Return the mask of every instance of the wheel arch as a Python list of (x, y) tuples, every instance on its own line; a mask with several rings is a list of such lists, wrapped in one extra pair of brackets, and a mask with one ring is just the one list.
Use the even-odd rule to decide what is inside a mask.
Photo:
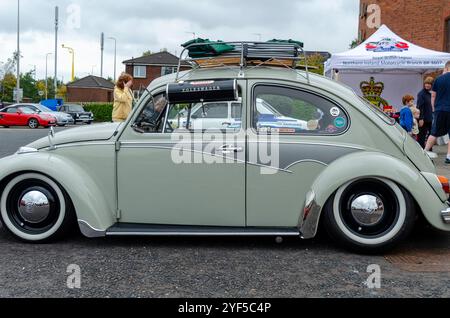
[(86, 173), (82, 167), (66, 158), (64, 158), (54, 155), (37, 153), (35, 154), (15, 155), (14, 160), (10, 160), (14, 157), (8, 157), (9, 160), (2, 159), (0, 162), (4, 169), (0, 173), (0, 193), (2, 193), (7, 183), (17, 176), (26, 173), (36, 173), (44, 175), (57, 183), (68, 196), (74, 208), (81, 231), (85, 234), (88, 228), (105, 231), (115, 223), (115, 212), (108, 206), (108, 200), (114, 200), (114, 194), (105, 194), (97, 184), (94, 179)]
[(439, 212), (446, 206), (422, 175), (415, 168), (396, 158), (385, 154), (372, 152), (360, 152), (343, 157), (333, 163), (324, 170), (316, 179), (307, 197), (305, 204), (305, 210), (301, 218), (300, 226), (302, 234), (304, 238), (313, 238), (317, 233), (318, 228), (323, 209), (330, 198), (343, 186), (349, 182), (364, 179), (369, 179), (380, 178), (392, 181), (409, 193), (413, 199), (420, 212), (431, 225), (441, 230), (450, 231), (450, 226), (443, 223)]

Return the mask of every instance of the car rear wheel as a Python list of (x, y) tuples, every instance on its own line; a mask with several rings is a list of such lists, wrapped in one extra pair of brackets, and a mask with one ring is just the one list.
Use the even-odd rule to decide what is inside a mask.
[(28, 122), (28, 127), (32, 129), (35, 129), (39, 127), (39, 123), (37, 119), (33, 118), (31, 118)]
[(1, 196), (0, 203), (0, 214), (3, 225), (14, 237), (20, 240), (33, 243), (46, 243), (59, 238), (65, 234), (69, 233), (75, 222), (75, 216), (71, 202), (64, 190), (55, 182), (49, 178), (43, 175), (35, 173), (27, 173), (16, 177), (7, 183)]
[(391, 249), (409, 235), (413, 228), (416, 218), (415, 206), (412, 198), (406, 191), (390, 180), (384, 179), (367, 179), (350, 182), (341, 187), (325, 206), (324, 213), (324, 224), (328, 233), (332, 238), (345, 247), (357, 252), (370, 253), (379, 253)]

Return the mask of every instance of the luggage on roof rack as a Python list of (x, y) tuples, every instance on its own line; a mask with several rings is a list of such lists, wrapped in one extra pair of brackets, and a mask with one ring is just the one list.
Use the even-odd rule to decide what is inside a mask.
[(309, 81), (308, 67), (305, 53), (303, 49), (303, 43), (292, 40), (272, 40), (268, 42), (226, 42), (218, 41), (214, 42), (207, 39), (196, 39), (183, 44), (184, 49), (181, 54), (178, 67), (176, 80), (179, 81), (179, 75), (182, 62), (186, 62), (192, 65), (194, 69), (199, 68), (206, 68), (240, 66), (240, 73), (243, 74), (244, 68), (252, 66), (256, 67), (264, 65), (296, 69), (299, 65), (299, 60), (304, 60), (304, 67), (306, 71), (306, 79)]

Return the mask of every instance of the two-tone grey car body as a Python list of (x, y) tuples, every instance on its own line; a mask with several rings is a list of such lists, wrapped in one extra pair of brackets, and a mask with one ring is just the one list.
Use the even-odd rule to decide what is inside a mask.
[[(63, 234), (76, 222), (85, 236), (92, 237), (138, 235), (147, 236), (296, 236), (306, 239), (314, 238), (321, 223), (334, 239), (355, 250), (376, 251), (390, 247), (407, 237), (420, 213), (436, 229), (450, 232), (450, 218), (448, 196), (443, 189), (444, 180), (438, 178), (434, 164), (422, 149), (401, 128), (361, 99), (350, 89), (321, 76), (311, 75), (308, 81), (300, 71), (279, 68), (260, 67), (246, 69), (243, 74), (238, 68), (199, 69), (182, 74), (183, 82), (212, 83), (217, 80), (236, 80), (242, 108), (236, 109), (234, 118), (239, 117), (241, 124), (221, 138), (222, 128), (201, 130), (177, 129), (169, 124), (184, 105), (171, 105), (167, 85), (176, 82), (173, 74), (153, 81), (126, 122), (99, 125), (68, 130), (32, 143), (14, 155), (0, 160), (0, 199), (1, 217), (6, 229), (20, 239), (33, 242), (47, 241)], [(258, 125), (260, 117), (254, 107), (258, 99), (264, 99), (285, 116), (306, 121), (309, 126), (304, 130), (276, 129), (271, 131)]]

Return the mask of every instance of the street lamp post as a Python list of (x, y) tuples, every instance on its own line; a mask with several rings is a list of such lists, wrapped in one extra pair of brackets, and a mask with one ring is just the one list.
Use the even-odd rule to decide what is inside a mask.
[(71, 81), (73, 82), (75, 78), (75, 52), (73, 48), (68, 47), (63, 44), (62, 47), (63, 48), (67, 49), (72, 56), (72, 64), (71, 77)]
[(110, 37), (107, 39), (113, 40), (114, 42), (114, 81), (116, 81), (117, 77), (116, 79), (116, 74), (117, 58), (117, 39), (114, 37)]
[(51, 53), (47, 53), (46, 56), (46, 63), (45, 80), (45, 98), (47, 101), (48, 97), (48, 57), (53, 54)]
[(17, 71), (16, 90), (16, 102), (20, 104), (20, 0), (18, 0), (17, 3), (17, 57), (16, 55), (17, 63)]

